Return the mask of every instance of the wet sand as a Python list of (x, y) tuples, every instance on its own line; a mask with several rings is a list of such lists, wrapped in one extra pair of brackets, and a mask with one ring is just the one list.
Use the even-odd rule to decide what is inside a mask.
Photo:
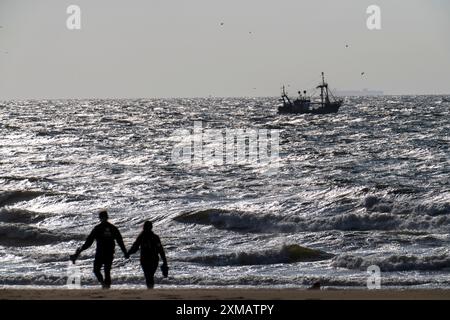
[(78, 290), (56, 289), (0, 289), (0, 300), (450, 300), (450, 290), (331, 290), (277, 289), (183, 289), (125, 290), (121, 289), (101, 290), (96, 290), (84, 289)]

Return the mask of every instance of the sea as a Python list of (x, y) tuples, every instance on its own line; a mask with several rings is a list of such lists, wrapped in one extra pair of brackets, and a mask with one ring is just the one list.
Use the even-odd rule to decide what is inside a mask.
[[(156, 287), (180, 288), (217, 287), (306, 288), (317, 282), (324, 288), (367, 288), (371, 283), (383, 288), (450, 288), (450, 96), (417, 96), (346, 97), (339, 113), (326, 115), (277, 115), (278, 98), (97, 99), (0, 101), (0, 287), (64, 288), (75, 271), (81, 289), (98, 286), (91, 269), (96, 245), (83, 252), (75, 266), (68, 259), (97, 223), (99, 210), (108, 209), (111, 222), (120, 229), (127, 247), (131, 246), (146, 220), (153, 220), (155, 233), (160, 236), (169, 261), (169, 278), (164, 278), (158, 269), (156, 276)], [(192, 134), (196, 123), (204, 130), (237, 130), (237, 137), (248, 132), (269, 132), (273, 153), (270, 161), (195, 161), (195, 153), (185, 161), (173, 161), (174, 148)], [(112, 273), (113, 288), (143, 288), (145, 284), (137, 253), (127, 261), (117, 247)]]

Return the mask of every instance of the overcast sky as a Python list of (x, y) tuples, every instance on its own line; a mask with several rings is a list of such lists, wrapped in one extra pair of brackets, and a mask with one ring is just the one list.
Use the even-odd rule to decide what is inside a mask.
[[(274, 96), (279, 94), (280, 85), (285, 84), (296, 89), (312, 88), (324, 70), (332, 87), (339, 89), (378, 89), (390, 94), (450, 93), (450, 1), (444, 0), (158, 0), (0, 0), (0, 99), (49, 98), (111, 98), (225, 96)], [(373, 3), (382, 8), (382, 31), (369, 31), (366, 26), (366, 8)], [(71, 3), (81, 6), (81, 31), (71, 31), (66, 28), (66, 9)]]

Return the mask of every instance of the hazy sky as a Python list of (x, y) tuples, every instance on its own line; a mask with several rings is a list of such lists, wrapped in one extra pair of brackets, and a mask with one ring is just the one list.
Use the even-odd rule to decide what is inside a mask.
[[(0, 0), (0, 99), (31, 98), (152, 97), (233, 96), (276, 96), (283, 83), (294, 89), (311, 88), (319, 78), (321, 70), (326, 73), (331, 86), (338, 89), (380, 89), (389, 94), (426, 93), (450, 93), (450, 1), (444, 0), (167, 0)], [(371, 31), (366, 28), (366, 8), (373, 3), (382, 8), (382, 31)], [(81, 6), (82, 30), (72, 32), (66, 28), (66, 9), (71, 3)]]

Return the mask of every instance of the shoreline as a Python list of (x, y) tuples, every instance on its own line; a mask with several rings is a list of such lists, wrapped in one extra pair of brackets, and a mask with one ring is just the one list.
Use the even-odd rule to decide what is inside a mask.
[(138, 289), (113, 289), (107, 290), (93, 289), (0, 289), (0, 300), (450, 300), (450, 289), (392, 290), (336, 290), (332, 289), (318, 290), (292, 289), (156, 289), (152, 290)]

